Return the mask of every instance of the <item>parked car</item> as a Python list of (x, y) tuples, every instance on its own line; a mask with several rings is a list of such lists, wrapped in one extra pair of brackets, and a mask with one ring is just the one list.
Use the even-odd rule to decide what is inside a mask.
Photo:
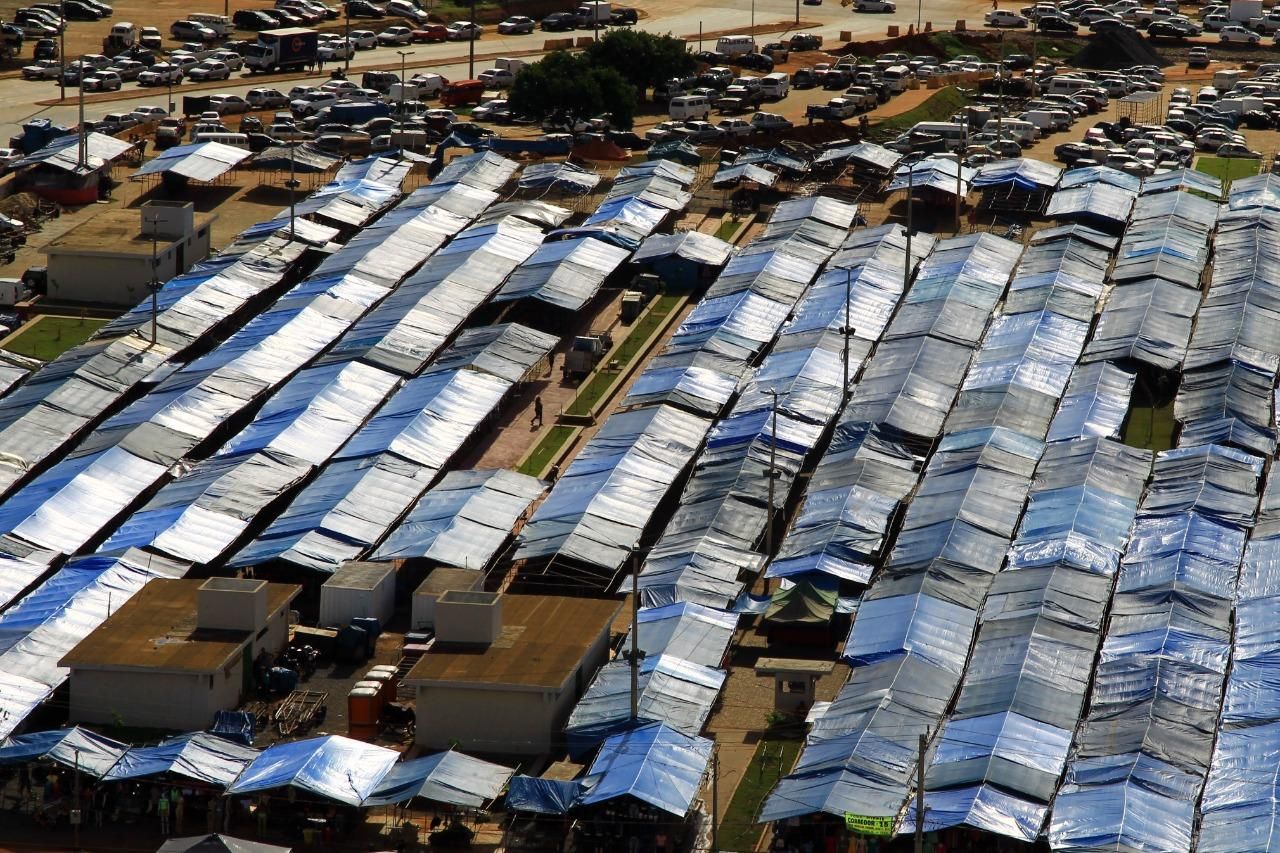
[(216, 60), (206, 60), (191, 68), (187, 73), (187, 77), (194, 81), (227, 80), (232, 72), (227, 64)]
[(184, 41), (193, 40), (204, 42), (212, 42), (218, 38), (218, 34), (213, 30), (194, 21), (184, 20), (179, 20), (170, 25), (170, 35), (175, 39)]
[(1029, 22), (1027, 18), (1009, 10), (997, 9), (986, 13), (984, 19), (987, 26), (1007, 28), (1025, 28), (1029, 26)]
[(764, 53), (748, 53), (737, 58), (737, 63), (742, 67), (751, 70), (761, 71), (766, 73), (772, 72), (775, 63), (771, 56)]
[(896, 3), (891, 0), (856, 0), (854, 7), (855, 12), (872, 13), (896, 13)]
[(376, 33), (370, 30), (355, 30), (350, 32), (348, 37), (352, 45), (358, 50), (375, 49), (378, 44), (378, 38)]
[(106, 70), (96, 71), (82, 79), (81, 86), (86, 92), (96, 92), (117, 91), (122, 88), (123, 82), (119, 75), (112, 71)]
[(168, 63), (157, 63), (139, 75), (138, 82), (139, 86), (163, 86), (171, 84), (175, 85), (180, 84), (184, 76), (182, 69), (176, 65)]
[(575, 14), (568, 12), (555, 12), (544, 17), (540, 24), (540, 28), (544, 31), (552, 32), (557, 31), (571, 31), (577, 28), (577, 18)]
[(135, 60), (126, 59), (115, 61), (109, 69), (118, 75), (123, 81), (130, 82), (136, 81), (138, 77), (147, 67), (142, 62)]
[(731, 118), (722, 120), (716, 125), (720, 131), (722, 137), (726, 139), (744, 137), (749, 136), (755, 129), (750, 122), (742, 119)]
[(239, 54), (232, 50), (223, 49), (216, 51), (210, 55), (209, 59), (220, 61), (227, 65), (232, 72), (240, 71), (244, 65), (244, 58)]
[(1221, 145), (1216, 151), (1216, 155), (1220, 157), (1225, 157), (1258, 159), (1262, 156), (1260, 152), (1250, 149), (1245, 144), (1232, 142)]
[(1036, 23), (1036, 28), (1038, 32), (1047, 33), (1055, 33), (1075, 35), (1078, 31), (1077, 25), (1073, 22), (1065, 18), (1059, 17), (1046, 16), (1038, 19)]
[(411, 37), (413, 42), (428, 43), (434, 43), (443, 42), (448, 39), (448, 28), (441, 24), (429, 24), (416, 28), (412, 32)]
[(750, 122), (754, 130), (765, 132), (779, 132), (789, 130), (794, 127), (793, 123), (781, 115), (765, 112), (757, 112), (752, 117)]
[(367, 0), (347, 0), (345, 7), (346, 15), (352, 18), (362, 18), (381, 19), (386, 17), (386, 11), (381, 7)]
[(1210, 55), (1207, 47), (1201, 47), (1197, 46), (1190, 49), (1188, 53), (1188, 67), (1193, 68), (1203, 68), (1208, 66), (1210, 61)]
[(239, 29), (251, 31), (259, 31), (275, 28), (276, 22), (260, 10), (252, 9), (243, 9), (235, 12), (232, 16), (233, 26)]
[(390, 15), (396, 15), (418, 24), (426, 23), (428, 19), (428, 13), (409, 0), (388, 0), (384, 8), (385, 12)]
[(251, 108), (247, 100), (239, 95), (221, 93), (210, 96), (210, 107), (220, 115), (247, 113)]
[(62, 72), (62, 66), (59, 61), (50, 59), (42, 59), (22, 67), (21, 72), (22, 78), (30, 80), (57, 80)]
[(282, 93), (275, 89), (269, 88), (256, 88), (250, 90), (245, 97), (246, 101), (255, 109), (273, 109), (287, 106), (290, 100)]
[(498, 34), (528, 34), (534, 31), (536, 24), (533, 19), (526, 16), (517, 15), (509, 17), (498, 24), (497, 28)]
[(145, 105), (134, 108), (131, 114), (137, 118), (140, 122), (159, 121), (167, 117), (169, 112), (164, 108), (158, 105)]
[(1224, 43), (1240, 43), (1252, 45), (1260, 44), (1261, 36), (1257, 33), (1242, 26), (1233, 24), (1222, 27), (1218, 32), (1219, 40)]
[(447, 26), (449, 40), (475, 40), (480, 38), (483, 33), (483, 27), (473, 22), (467, 21), (458, 21)]
[(377, 34), (376, 39), (378, 44), (382, 46), (399, 46), (408, 45), (412, 40), (412, 31), (409, 27), (403, 26), (392, 26)]
[(291, 110), (296, 117), (303, 117), (314, 115), (324, 108), (329, 107), (338, 102), (339, 98), (337, 93), (329, 91), (315, 91), (291, 101), (290, 106)]

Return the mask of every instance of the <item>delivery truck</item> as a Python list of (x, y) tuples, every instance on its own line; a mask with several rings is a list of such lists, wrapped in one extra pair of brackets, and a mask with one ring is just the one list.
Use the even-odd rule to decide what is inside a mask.
[(306, 69), (314, 63), (317, 55), (317, 32), (313, 29), (293, 27), (258, 32), (258, 43), (247, 46), (244, 50), (245, 65), (251, 73), (281, 70), (297, 70)]

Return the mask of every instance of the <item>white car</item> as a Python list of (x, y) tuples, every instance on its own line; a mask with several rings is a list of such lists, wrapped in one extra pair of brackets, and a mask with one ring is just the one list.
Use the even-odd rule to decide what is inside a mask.
[(122, 89), (122, 81), (118, 74), (111, 71), (104, 70), (94, 72), (81, 80), (81, 86), (85, 92), (97, 91), (101, 92), (116, 91)]
[(124, 81), (136, 81), (139, 75), (147, 68), (138, 60), (117, 60), (107, 70), (113, 71)]
[(998, 9), (986, 13), (985, 17), (985, 21), (988, 26), (993, 27), (1026, 28), (1029, 24), (1028, 18), (1008, 10)]
[(292, 101), (290, 105), (292, 113), (296, 116), (303, 117), (316, 114), (321, 110), (338, 102), (339, 98), (336, 93), (323, 91), (310, 93)]
[(412, 21), (418, 24), (425, 23), (428, 19), (428, 14), (411, 0), (388, 0), (384, 7), (385, 12), (389, 15), (396, 15)]
[(240, 71), (244, 65), (244, 58), (239, 54), (232, 50), (220, 50), (215, 52), (208, 58), (225, 63), (232, 72)]
[(320, 87), (321, 91), (333, 93), (340, 96), (344, 96), (360, 89), (359, 85), (352, 81), (348, 80), (329, 80)]
[(758, 112), (752, 116), (751, 124), (754, 129), (760, 131), (783, 131), (792, 129), (794, 125), (791, 121), (780, 115), (766, 112)]
[(359, 50), (370, 49), (376, 48), (378, 43), (378, 38), (377, 34), (369, 30), (356, 30), (350, 32), (349, 39), (354, 47)]
[(471, 114), (471, 118), (477, 121), (485, 121), (490, 119), (496, 111), (506, 110), (508, 102), (504, 99), (495, 99), (486, 102), (474, 108)]
[(536, 23), (533, 19), (526, 16), (515, 15), (508, 18), (498, 24), (497, 28), (498, 34), (531, 34), (536, 27)]
[(498, 89), (510, 87), (513, 83), (516, 75), (507, 69), (491, 68), (479, 73), (478, 78), (485, 83), (488, 88)]
[(282, 93), (275, 89), (265, 88), (256, 88), (250, 90), (246, 95), (246, 100), (254, 109), (272, 109), (289, 105), (289, 99)]
[(1224, 43), (1234, 43), (1257, 44), (1261, 42), (1261, 36), (1257, 33), (1250, 30), (1242, 26), (1233, 24), (1224, 26), (1218, 31), (1220, 41)]
[(755, 130), (750, 122), (740, 119), (726, 119), (717, 123), (717, 127), (723, 136), (727, 138), (748, 136)]
[(458, 120), (455, 112), (449, 109), (443, 108), (433, 108), (427, 110), (422, 113), (423, 118), (428, 121), (442, 123), (452, 123)]
[(483, 33), (483, 27), (472, 22), (466, 21), (458, 21), (447, 26), (448, 40), (472, 40), (480, 38)]
[(412, 40), (412, 31), (409, 27), (401, 26), (391, 26), (382, 32), (377, 34), (377, 44), (384, 46), (401, 46), (410, 44)]
[(187, 76), (194, 81), (227, 80), (230, 76), (231, 70), (225, 63), (214, 60), (206, 60), (193, 67), (187, 72)]
[(132, 111), (132, 115), (136, 117), (140, 122), (158, 121), (168, 116), (168, 111), (163, 107), (156, 105), (144, 105), (136, 108)]
[(184, 75), (182, 69), (177, 66), (166, 63), (158, 63), (139, 75), (138, 82), (140, 86), (161, 86), (181, 83)]
[(355, 51), (355, 47), (350, 41), (340, 38), (321, 43), (317, 50), (318, 57), (326, 61), (343, 60), (351, 58)]
[(890, 0), (856, 0), (854, 6), (855, 12), (878, 13), (892, 13), (896, 12), (896, 4)]
[(238, 95), (221, 93), (211, 96), (209, 101), (211, 108), (220, 115), (245, 113), (249, 111), (250, 106), (246, 99)]
[(56, 60), (39, 60), (31, 64), (23, 67), (21, 71), (23, 79), (32, 80), (56, 80), (62, 74), (62, 64)]

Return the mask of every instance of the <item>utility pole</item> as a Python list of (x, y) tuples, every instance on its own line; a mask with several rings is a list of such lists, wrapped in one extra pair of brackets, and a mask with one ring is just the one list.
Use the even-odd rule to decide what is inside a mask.
[[(414, 54), (414, 51), (397, 51), (401, 61), (399, 109), (400, 119), (400, 131), (403, 137), (405, 130), (404, 94), (407, 86), (406, 67), (406, 58)], [(399, 157), (403, 160), (403, 147), (401, 147)], [(403, 140), (400, 145), (403, 146)]]
[(59, 59), (61, 63), (61, 72), (59, 76), (60, 92), (60, 101), (64, 101), (66, 93), (65, 91), (66, 85), (65, 75), (66, 71), (66, 52), (65, 39), (66, 21), (65, 0), (60, 0), (60, 16), (62, 20), (61, 27), (59, 34)]
[(350, 18), (349, 9), (344, 2), (344, 41), (345, 45), (344, 50), (344, 78), (350, 69), (350, 62), (354, 49), (350, 40)]
[(771, 431), (768, 475), (767, 527), (766, 525), (765, 555), (771, 555), (774, 523), (774, 513), (775, 485), (778, 473), (776, 466), (777, 410), (777, 403), (778, 393), (776, 389), (770, 389), (768, 393), (772, 396), (771, 417)]
[(638, 721), (639, 701), (639, 636), (638, 632), (639, 598), (639, 580), (641, 564), (640, 553), (633, 554), (633, 584), (631, 608), (631, 638), (630, 661), (630, 717), (633, 722)]
[(956, 179), (955, 232), (958, 237), (961, 231), (961, 215), (963, 199), (962, 179), (961, 175), (963, 166), (963, 153), (967, 147), (968, 115), (966, 111), (961, 144), (956, 155), (957, 172)]
[(84, 103), (84, 89), (83, 82), (85, 75), (84, 71), (85, 67), (82, 57), (78, 73), (80, 85), (78, 87), (78, 99), (79, 137), (77, 165), (82, 170), (86, 167), (87, 159), (87, 135), (85, 126)]
[(914, 162), (907, 164), (908, 172), (907, 223), (906, 230), (904, 272), (904, 294), (910, 286), (912, 262), (911, 245), (912, 229), (913, 199), (914, 187), (913, 189)]
[(711, 853), (719, 853), (718, 838), (718, 824), (719, 820), (718, 799), (718, 751), (713, 740), (711, 760), (712, 764), (711, 776), (712, 790), (711, 800), (712, 810), (711, 833)]
[(752, 38), (754, 42), (755, 13), (755, 0), (752, 0), (751, 5), (750, 19), (751, 33)]
[[(474, 69), (475, 59), (475, 44), (477, 33), (472, 29), (469, 33), (468, 79), (475, 79), (475, 73)], [(476, 0), (470, 0), (470, 19), (469, 24), (474, 28), (476, 26), (475, 22), (476, 10)]]
[(918, 748), (918, 760), (916, 786), (916, 805), (915, 838), (914, 847), (915, 853), (924, 853), (924, 794), (925, 756), (927, 740), (927, 735), (923, 733), (919, 735)]

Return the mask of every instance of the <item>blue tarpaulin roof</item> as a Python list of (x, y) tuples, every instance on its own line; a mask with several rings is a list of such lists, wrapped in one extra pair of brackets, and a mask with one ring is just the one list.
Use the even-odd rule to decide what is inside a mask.
[(1018, 189), (1027, 190), (1040, 190), (1051, 189), (1057, 185), (1063, 173), (1062, 168), (1032, 158), (1018, 158), (1016, 159), (1002, 160), (983, 165), (978, 171), (973, 183), (974, 187), (979, 189), (1006, 184), (1011, 184)]
[(192, 733), (166, 740), (157, 746), (130, 748), (104, 778), (108, 781), (160, 776), (170, 774), (222, 787), (230, 785), (243, 770), (256, 759), (261, 752), (209, 733)]
[(364, 799), (363, 805), (368, 806), (404, 803), (416, 797), (434, 802), (472, 808), (481, 808), (498, 797), (514, 772), (512, 769), (475, 758), (453, 751), (448, 751), (395, 764), (378, 783), (373, 793)]
[(505, 799), (505, 806), (510, 811), (557, 815), (567, 814), (582, 795), (584, 789), (583, 782), (576, 780), (565, 781), (518, 775), (511, 778)]
[(331, 735), (300, 741), (276, 744), (263, 751), (228, 790), (228, 794), (242, 794), (287, 787), (291, 787), (348, 805), (359, 806), (371, 795), (401, 755), (392, 750), (340, 736)]
[(712, 740), (682, 734), (660, 723), (651, 723), (607, 738), (589, 769), (585, 781), (592, 786), (580, 800), (581, 805), (590, 805), (629, 796), (681, 818), (687, 814), (700, 789), (714, 745)]
[(76, 767), (94, 777), (100, 778), (107, 774), (128, 750), (128, 745), (110, 739), (91, 731), (76, 726), (69, 728), (15, 736), (5, 740), (0, 748), (0, 765), (44, 760), (56, 762), (70, 768)]

